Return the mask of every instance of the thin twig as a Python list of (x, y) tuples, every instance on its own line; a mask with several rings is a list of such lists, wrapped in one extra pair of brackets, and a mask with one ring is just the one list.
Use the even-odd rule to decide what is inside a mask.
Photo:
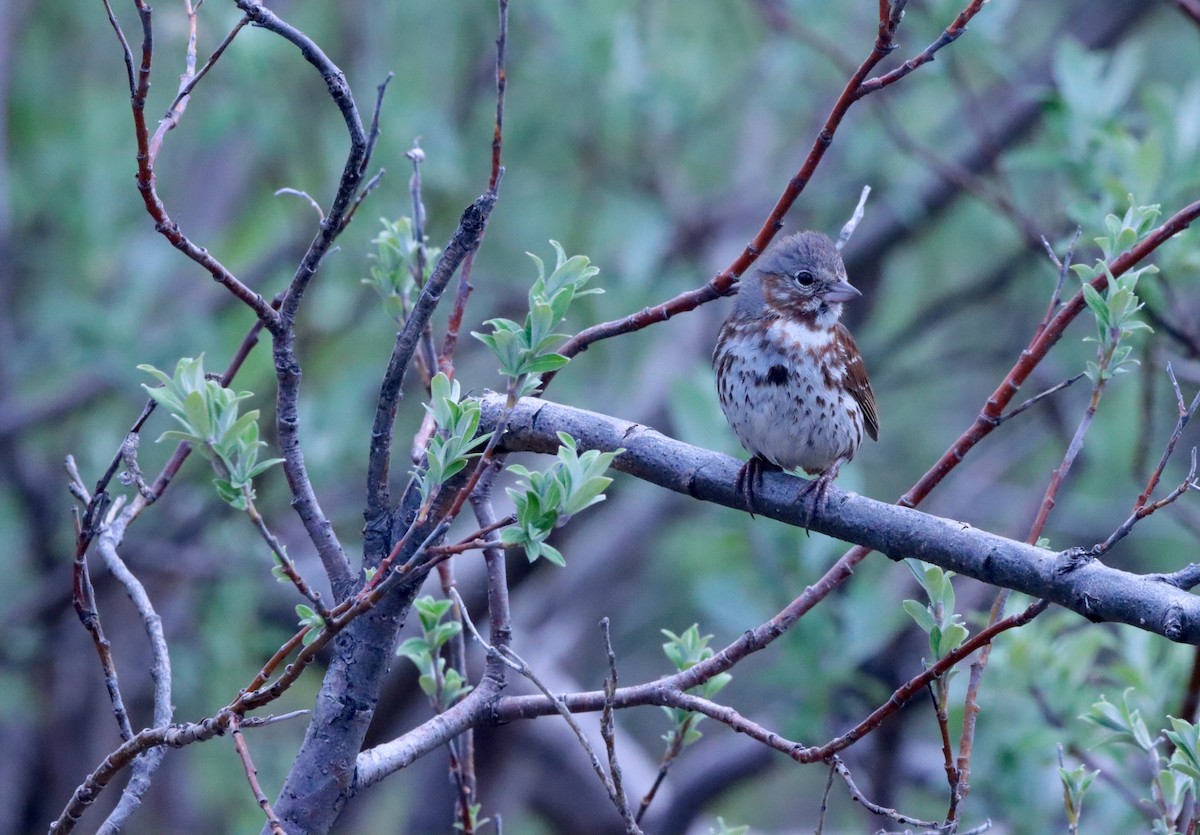
[(473, 638), (482, 646), (489, 656), (495, 656), (511, 669), (528, 679), (553, 705), (555, 710), (566, 722), (587, 754), (594, 770), (613, 803), (626, 821), (627, 831), (633, 835), (642, 831), (628, 818), (628, 807), (620, 802), (613, 780), (608, 775), (582, 729), (561, 697), (554, 695), (524, 660), (512, 648), (492, 646), (485, 641), (467, 614), (463, 603), (456, 589), (451, 589), (451, 596), (463, 611), (464, 622)]
[(1178, 414), (1178, 419), (1158, 464), (1147, 483), (1146, 487), (1138, 497), (1134, 505), (1135, 512), (1145, 505), (1160, 480), (1163, 471), (1185, 427), (1200, 406), (1200, 390), (1189, 405), (1185, 405), (1185, 401), (1172, 367), (1168, 361), (1167, 372), (1172, 384), (1176, 399)]
[(816, 827), (814, 831), (814, 835), (823, 835), (825, 821), (828, 810), (828, 803), (833, 784), (833, 780), (836, 770), (831, 763), (830, 768), (828, 772), (825, 786), (822, 794), (817, 823)]
[(886, 701), (849, 731), (823, 745), (806, 753), (805, 760), (824, 759), (846, 748), (878, 726), (885, 718), (895, 713), (911, 698), (935, 679), (945, 674), (955, 665), (981, 647), (989, 646), (996, 636), (1006, 630), (1022, 626), (1043, 612), (1050, 604), (1043, 600), (1034, 603), (1021, 612), (999, 621), (973, 636), (918, 675), (899, 687)]
[(1189, 470), (1183, 481), (1165, 497), (1155, 502), (1136, 507), (1133, 513), (1109, 536), (1107, 540), (1094, 548), (1093, 552), (1097, 557), (1108, 552), (1113, 546), (1130, 533), (1136, 523), (1175, 501), (1187, 492), (1200, 489), (1200, 485), (1197, 481), (1197, 451), (1194, 446), (1191, 452), (1191, 460)]
[[(810, 181), (850, 107), (861, 98), (896, 81), (932, 58), (934, 52), (958, 37), (965, 28), (966, 23), (982, 6), (982, 0), (973, 0), (937, 42), (925, 50), (923, 60), (914, 59), (897, 70), (867, 83), (867, 76), (895, 47), (895, 37), (904, 3), (881, 3), (877, 35), (871, 51), (850, 77), (820, 130), (799, 170), (790, 180), (754, 237), (732, 263), (702, 286), (682, 293), (669, 300), (618, 319), (588, 327), (567, 341), (559, 352), (568, 357), (574, 357), (598, 341), (639, 330), (693, 309), (728, 294), (736, 281), (767, 247), (783, 225), (783, 218)], [(543, 377), (543, 390), (556, 374), (552, 371)]]
[(1200, 27), (1200, 0), (1175, 0), (1175, 4), (1179, 7), (1180, 11)]
[(1067, 388), (1087, 375), (1083, 371), (1035, 395), (1008, 412), (996, 418), (996, 424), (998, 425), (1015, 417), (1032, 407), (1042, 400), (1058, 392)]
[(389, 71), (384, 80), (377, 87), (376, 99), (368, 132), (364, 157), (359, 172), (359, 176), (365, 176), (366, 168), (373, 154), (380, 132), (380, 119), (383, 103), (387, 88), (394, 76), (393, 72)]
[(954, 759), (949, 731), (948, 700), (948, 689), (945, 678), (940, 678), (930, 683), (928, 690), (935, 712), (942, 747), (943, 765), (951, 795), (951, 805), (950, 810), (947, 814), (947, 820), (955, 819), (956, 795), (955, 790), (959, 780), (959, 774), (954, 765)]
[(193, 8), (188, 2), (189, 39), (186, 60), (186, 71), (180, 78), (180, 85), (176, 96), (172, 101), (150, 141), (151, 163), (156, 160), (166, 134), (177, 126), (189, 102), (191, 93), (202, 78), (206, 75), (240, 31), (249, 21), (249, 17), (243, 16), (214, 51), (198, 73), (195, 68), (196, 58), (196, 14), (200, 5), (199, 1)]
[(608, 755), (609, 768), (615, 796), (614, 800), (625, 823), (627, 833), (635, 833), (640, 831), (629, 806), (622, 782), (622, 773), (616, 751), (616, 739), (614, 717), (614, 699), (618, 684), (618, 675), (616, 657), (611, 640), (609, 618), (605, 617), (600, 620), (600, 629), (608, 661), (609, 673), (604, 682), (605, 704), (601, 715), (600, 730)]
[[(415, 248), (415, 259), (411, 268), (413, 281), (418, 288), (425, 283), (427, 265), (426, 212), (422, 197), (421, 166), (425, 159), (425, 153), (419, 146), (418, 141), (414, 140), (413, 146), (405, 155), (412, 163), (412, 172), (409, 182), (409, 188), (413, 213), (412, 237)], [(432, 323), (427, 318), (420, 336), (419, 349), (416, 355), (417, 365), (421, 374), (423, 386), (428, 390), (432, 378), (437, 371), (438, 363), (432, 335)]]
[(168, 116), (175, 111), (176, 107), (184, 98), (189, 96), (202, 78), (206, 75), (240, 31), (249, 21), (248, 17), (243, 16), (207, 60), (204, 66), (183, 84), (168, 109)]
[[(457, 827), (466, 835), (473, 834), (471, 808), (476, 795), (476, 784), (474, 766), (474, 743), (473, 730), (467, 729), (458, 738), (448, 741), (447, 746), (449, 754), (451, 776), (455, 783), (458, 794)], [(451, 617), (461, 626), (448, 642), (449, 655), (448, 664), (451, 669), (458, 671), (464, 681), (468, 680), (464, 631), (461, 627), (466, 615), (461, 603), (456, 601), (451, 610)], [(457, 590), (452, 564), (448, 561), (437, 566), (443, 593), (449, 599), (451, 592)], [(434, 675), (438, 677), (439, 694), (442, 686), (441, 671), (435, 664)], [(441, 713), (441, 704), (435, 701), (435, 708)]]
[(424, 285), (402, 330), (397, 333), (396, 341), (382, 381), (372, 430), (368, 466), (366, 515), (369, 520), (379, 517), (388, 511), (390, 502), (390, 472), (395, 419), (403, 380), (420, 338), (450, 279), (468, 253), (478, 247), (488, 218), (497, 199), (497, 193), (489, 190), (466, 209), (455, 232), (428, 280)]
[(258, 771), (254, 765), (242, 732), (239, 718), (235, 716), (231, 721), (230, 725), (235, 748), (242, 763), (249, 785), (257, 803), (262, 810), (265, 816), (272, 835), (287, 835), (282, 822), (275, 813), (258, 780)]
[(274, 192), (274, 196), (278, 196), (286, 194), (300, 197), (309, 203), (318, 215), (320, 224), (325, 222), (325, 213), (315, 199), (310, 196), (307, 192), (287, 187), (278, 189)]
[(276, 536), (269, 529), (253, 501), (248, 501), (246, 511), (250, 519), (276, 559), (278, 567), (292, 583), (299, 593), (312, 603), (315, 610), (323, 619), (329, 619), (330, 613), (322, 598), (321, 594), (312, 588), (302, 577)]
[(1041, 240), (1046, 251), (1057, 270), (1056, 284), (1047, 308), (1047, 312), (1039, 326), (1039, 332), (1047, 327), (1061, 305), (1061, 296), (1074, 255), (1076, 245), (1082, 232), (1082, 226), (1077, 226), (1071, 238), (1065, 256), (1060, 260), (1055, 254), (1053, 248), (1043, 235)]
[(943, 831), (943, 827), (935, 821), (928, 821), (902, 814), (894, 809), (884, 807), (868, 800), (854, 782), (849, 770), (838, 756), (832, 756), (830, 760), (831, 767), (845, 782), (851, 798), (875, 815), (881, 816), (900, 823), (937, 831)]
[(506, 50), (508, 26), (508, 8), (509, 0), (498, 0), (498, 30), (495, 72), (497, 95), (492, 147), (492, 164), (488, 190), (496, 191), (503, 175), (502, 156), (504, 103), (507, 80), (506, 61)]

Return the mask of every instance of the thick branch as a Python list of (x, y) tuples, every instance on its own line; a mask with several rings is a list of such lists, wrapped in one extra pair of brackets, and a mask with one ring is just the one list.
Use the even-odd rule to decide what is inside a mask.
[(390, 500), (388, 488), (393, 432), (402, 382), (419, 340), (449, 281), (465, 258), (478, 247), (489, 216), (497, 198), (496, 191), (488, 190), (466, 209), (456, 230), (428, 281), (424, 285), (411, 313), (397, 337), (382, 383), (372, 430), (368, 470), (368, 497), (366, 514), (369, 522), (387, 511)]
[[(1081, 548), (1055, 553), (979, 530), (968, 525), (841, 491), (832, 487), (824, 508), (814, 510), (810, 529), (879, 551), (892, 559), (917, 558), (994, 585), (1045, 598), (1094, 620), (1124, 623), (1185, 643), (1200, 643), (1200, 600), (1153, 575), (1138, 575), (1105, 566)], [(581, 449), (627, 449), (614, 463), (615, 468), (674, 491), (737, 509), (745, 508), (745, 497), (735, 490), (738, 460), (671, 439), (645, 426), (557, 404), (525, 398), (513, 410), (502, 444), (504, 449), (550, 453), (558, 449), (557, 431), (566, 431), (579, 441)], [(797, 499), (804, 481), (782, 474), (766, 474), (755, 496), (754, 512), (797, 526), (803, 525), (811, 498)], [(492, 393), (484, 398), (483, 432), (489, 429), (502, 412), (504, 398)]]

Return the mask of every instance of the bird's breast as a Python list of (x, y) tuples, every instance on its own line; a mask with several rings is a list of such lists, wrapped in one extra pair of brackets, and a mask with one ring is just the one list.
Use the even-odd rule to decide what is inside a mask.
[(860, 444), (863, 436), (863, 417), (860, 408), (841, 383), (845, 373), (842, 363), (833, 363), (835, 333), (830, 329), (814, 328), (802, 322), (781, 319), (726, 324), (714, 355), (721, 406), (740, 441), (749, 452), (787, 469), (802, 468), (812, 473), (824, 470), (840, 458), (848, 460)]

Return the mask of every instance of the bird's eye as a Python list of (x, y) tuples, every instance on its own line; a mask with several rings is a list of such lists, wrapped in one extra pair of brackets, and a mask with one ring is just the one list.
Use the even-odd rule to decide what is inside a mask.
[(815, 278), (812, 272), (808, 270), (800, 270), (794, 274), (794, 278), (798, 284), (805, 287), (810, 286), (814, 283)]

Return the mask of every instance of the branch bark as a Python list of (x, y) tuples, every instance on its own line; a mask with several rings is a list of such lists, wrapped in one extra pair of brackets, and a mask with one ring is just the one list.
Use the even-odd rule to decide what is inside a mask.
[[(893, 560), (914, 557), (984, 582), (1044, 598), (1095, 621), (1125, 623), (1182, 643), (1200, 644), (1200, 601), (1160, 575), (1139, 575), (1106, 566), (1081, 547), (1055, 553), (976, 529), (966, 524), (841, 491), (832, 486), (824, 509), (814, 509), (811, 530), (882, 552)], [(639, 424), (546, 401), (525, 398), (514, 408), (501, 444), (506, 451), (554, 452), (559, 445), (555, 432), (566, 431), (577, 439), (581, 449), (627, 449), (614, 463), (614, 468), (668, 489), (736, 509), (745, 509), (745, 498), (734, 489), (739, 460), (680, 442)], [(783, 474), (765, 474), (761, 490), (756, 490), (754, 513), (802, 527), (810, 498), (797, 498), (804, 482)], [(491, 393), (483, 398), (482, 431), (490, 429), (503, 411), (504, 397)]]

